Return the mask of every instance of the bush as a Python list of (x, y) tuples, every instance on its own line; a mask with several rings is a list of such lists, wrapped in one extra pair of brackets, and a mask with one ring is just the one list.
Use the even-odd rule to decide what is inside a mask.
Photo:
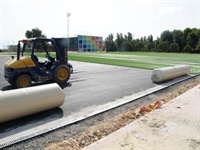
[(148, 43), (147, 46), (147, 51), (153, 51), (155, 48), (155, 44), (153, 43)]
[(146, 46), (141, 42), (137, 42), (135, 46), (138, 51), (143, 51), (144, 50), (144, 46)]
[(178, 44), (174, 43), (173, 43), (171, 44), (170, 45), (170, 49), (169, 47), (170, 52), (179, 52), (179, 48)]
[(163, 41), (161, 41), (158, 45), (158, 52), (168, 52), (168, 46), (167, 42)]
[(125, 41), (127, 42), (124, 42), (123, 47), (123, 51), (133, 51), (133, 47), (131, 43), (129, 41)]
[(195, 53), (200, 53), (200, 44), (198, 44), (195, 49), (194, 52)]
[(192, 52), (193, 49), (192, 48), (190, 45), (186, 45), (183, 50), (185, 51), (183, 52)]
[(114, 42), (109, 42), (111, 43), (106, 43), (106, 51), (109, 52), (117, 51), (117, 47)]

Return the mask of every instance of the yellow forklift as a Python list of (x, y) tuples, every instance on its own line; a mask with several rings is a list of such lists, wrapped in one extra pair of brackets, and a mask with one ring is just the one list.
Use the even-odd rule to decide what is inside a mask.
[(4, 71), (5, 79), (12, 85), (13, 85), (18, 88), (28, 87), (31, 86), (32, 82), (36, 82), (51, 81), (55, 82), (59, 84), (63, 84), (67, 82), (70, 78), (70, 74), (73, 73), (73, 69), (72, 65), (68, 63), (67, 46), (67, 39), (63, 38), (54, 38), (50, 39), (46, 38), (29, 38), (31, 39), (20, 40), (18, 43), (17, 53), (17, 57), (11, 56), (11, 60), (8, 61), (4, 66)]

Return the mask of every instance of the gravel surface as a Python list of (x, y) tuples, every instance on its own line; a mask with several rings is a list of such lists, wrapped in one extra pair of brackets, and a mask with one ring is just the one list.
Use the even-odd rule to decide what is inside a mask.
[(197, 85), (200, 84), (200, 77), (192, 79), (178, 84), (158, 92), (152, 94), (117, 108), (103, 113), (76, 123), (42, 135), (8, 147), (4, 148), (10, 150), (21, 150), (25, 149), (32, 150), (46, 149), (51, 150), (62, 149), (66, 149), (73, 150), (82, 148), (92, 143), (124, 126), (136, 119), (135, 117), (132, 117), (136, 109), (142, 106), (146, 106), (158, 100), (162, 101), (165, 103)]

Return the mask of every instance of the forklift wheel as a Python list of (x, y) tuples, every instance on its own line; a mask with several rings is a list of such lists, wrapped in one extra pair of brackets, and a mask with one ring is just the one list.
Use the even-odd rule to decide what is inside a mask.
[(61, 65), (57, 67), (54, 72), (54, 81), (59, 84), (61, 84), (65, 83), (69, 80), (70, 76), (70, 72), (68, 67), (65, 65)]
[(29, 75), (25, 74), (21, 75), (19, 75), (16, 79), (15, 86), (18, 88), (22, 88), (31, 86), (31, 79)]

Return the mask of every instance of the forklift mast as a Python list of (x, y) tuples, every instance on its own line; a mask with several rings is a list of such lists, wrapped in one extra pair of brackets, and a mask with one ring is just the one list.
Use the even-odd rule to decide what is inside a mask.
[[(17, 50), (17, 60), (21, 59), (20, 58), (20, 50), (21, 44), (20, 46), (20, 41), (18, 41)], [(13, 56), (13, 58), (14, 58), (14, 57)]]
[[(58, 50), (59, 51), (62, 58), (65, 62), (67, 64), (68, 64), (68, 60), (67, 49), (67, 38), (52, 38), (55, 42), (57, 46)], [(59, 57), (57, 55), (56, 55), (56, 57)], [(55, 58), (57, 59), (59, 58), (57, 58)]]

